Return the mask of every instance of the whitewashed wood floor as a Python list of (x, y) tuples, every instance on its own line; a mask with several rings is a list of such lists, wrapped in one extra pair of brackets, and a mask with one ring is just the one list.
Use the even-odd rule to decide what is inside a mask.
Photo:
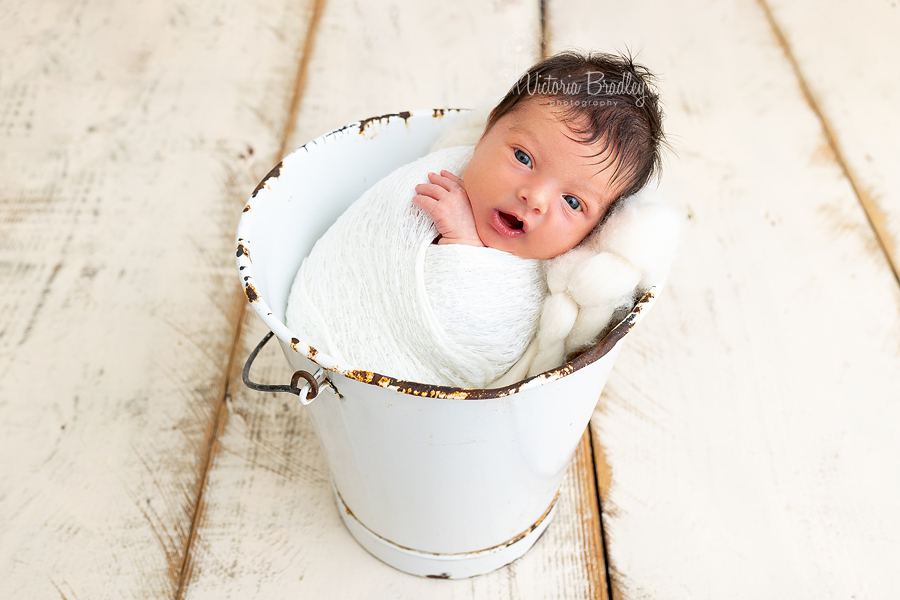
[[(900, 75), (900, 9), (890, 0), (848, 2), (799, 0), (559, 1), (160, 0), (0, 1), (0, 341), (0, 598), (85, 600), (107, 598), (401, 598), (494, 599), (655, 598), (883, 599), (900, 596), (900, 217)], [(320, 133), (363, 117), (420, 107), (471, 106), (501, 89), (538, 56), (572, 46), (608, 50), (629, 48), (660, 73), (673, 147), (663, 187), (687, 218), (683, 249), (662, 298), (627, 342), (565, 481), (557, 519), (528, 555), (498, 572), (464, 581), (430, 581), (398, 573), (363, 552), (343, 529), (331, 498), (326, 467), (303, 409), (291, 398), (250, 392), (240, 384), (239, 367), (265, 330), (248, 309), (234, 274), (232, 240), (242, 204), (260, 178), (287, 152)], [(274, 349), (257, 362), (257, 379), (284, 381), (288, 367)]]

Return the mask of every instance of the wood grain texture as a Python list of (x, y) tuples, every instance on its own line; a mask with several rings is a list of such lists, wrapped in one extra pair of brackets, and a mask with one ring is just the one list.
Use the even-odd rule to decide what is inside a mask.
[(831, 0), (827, 2), (789, 2), (778, 0), (761, 0), (785, 46), (785, 51), (794, 65), (807, 93), (809, 103), (822, 120), (832, 153), (842, 166), (900, 280), (900, 173), (896, 167), (900, 159), (900, 119), (894, 109), (900, 102), (900, 76), (895, 75), (900, 59), (900, 9), (895, 2), (872, 0), (848, 3)]
[(295, 127), (287, 147), (288, 151), (321, 134), (362, 118), (420, 108), (455, 107), (473, 107), (488, 101), (492, 104), (505, 93), (521, 71), (530, 66), (540, 53), (539, 6), (529, 0), (451, 3), (399, 1), (367, 3), (356, 0), (334, 0), (328, 2), (318, 31), (313, 59), (310, 63), (305, 95), (300, 102)]
[(277, 154), (297, 51), (308, 16), (302, 4), (274, 1), (183, 2), (172, 0), (140, 4), (109, 0), (97, 2), (1, 3), (0, 20), (0, 279), (5, 290), (0, 317), (0, 500), (0, 598), (172, 598), (177, 590), (217, 404), (221, 401), (229, 355), (244, 302), (233, 278), (233, 231), (247, 189), (264, 174)]
[[(494, 573), (465, 581), (438, 581), (412, 577), (386, 566), (359, 547), (342, 525), (333, 500), (328, 470), (305, 412), (292, 396), (263, 394), (244, 389), (236, 370), (230, 383), (229, 417), (218, 443), (204, 498), (205, 509), (192, 551), (193, 569), (184, 591), (189, 600), (208, 598), (451, 598), (458, 599), (603, 598), (606, 590), (590, 449), (585, 437), (564, 482), (555, 520), (527, 556)], [(396, 2), (376, 6), (358, 2), (331, 0), (325, 4), (309, 63), (288, 150), (335, 127), (363, 117), (421, 107), (468, 106), (479, 103), (507, 85), (538, 55), (538, 4), (515, 2), (489, 4), (470, 2), (451, 4)], [(253, 379), (268, 382), (285, 382), (291, 375), (282, 354), (270, 347), (255, 361)], [(266, 331), (260, 320), (248, 309), (238, 356), (246, 357)]]
[[(759, 3), (694, 0), (677, 5), (652, 1), (629, 4), (584, 2), (549, 3), (551, 51), (569, 45), (606, 49), (629, 47), (661, 76), (670, 134), (677, 153), (663, 178), (663, 191), (685, 211), (687, 225), (681, 253), (659, 302), (627, 340), (592, 421), (615, 599), (724, 598), (885, 598), (900, 589), (895, 563), (900, 562), (900, 519), (893, 507), (900, 505), (900, 452), (893, 429), (900, 416), (900, 289), (853, 189), (829, 147), (821, 121), (807, 103), (794, 70)], [(875, 128), (886, 105), (872, 111)], [(897, 77), (882, 69), (880, 74), (895, 83)]]

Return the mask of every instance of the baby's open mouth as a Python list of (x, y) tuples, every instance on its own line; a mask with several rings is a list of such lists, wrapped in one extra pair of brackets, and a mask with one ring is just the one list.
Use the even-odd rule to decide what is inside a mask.
[(523, 228), (524, 224), (523, 222), (513, 215), (498, 210), (500, 217), (505, 224), (509, 227), (513, 229), (519, 230)]

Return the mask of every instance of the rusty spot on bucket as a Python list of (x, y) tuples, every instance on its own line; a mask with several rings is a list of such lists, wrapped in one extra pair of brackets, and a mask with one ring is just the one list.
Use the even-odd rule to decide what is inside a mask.
[(236, 253), (236, 257), (246, 256), (249, 261), (252, 262), (248, 248), (244, 244), (243, 242), (239, 242), (237, 248)]
[(387, 121), (389, 122), (392, 117), (401, 117), (405, 122), (412, 116), (410, 111), (400, 111), (402, 112), (388, 114), (367, 118), (358, 122), (359, 130), (359, 134), (363, 134), (368, 126), (372, 123)]
[(290, 341), (290, 345), (294, 351), (300, 354), (304, 354), (313, 361), (318, 353), (318, 352), (315, 348), (310, 346), (308, 351), (302, 350), (298, 347), (301, 343), (299, 339), (293, 336)]
[(518, 390), (522, 382), (499, 389), (480, 389), (462, 388), (424, 384), (416, 382), (396, 379), (373, 372), (361, 370), (352, 370), (341, 373), (347, 377), (363, 383), (372, 383), (384, 388), (391, 388), (400, 393), (424, 397), (450, 399), (483, 399), (501, 397), (514, 393)]
[(380, 116), (372, 117), (364, 119), (359, 122), (359, 134), (362, 135), (365, 131), (369, 124), (375, 122), (381, 122), (382, 120), (389, 119), (390, 115), (382, 115)]
[(244, 212), (245, 213), (250, 211), (251, 209), (250, 205), (249, 204), (245, 206), (242, 212)]
[(363, 383), (371, 383), (374, 378), (375, 374), (369, 371), (359, 370), (352, 370), (343, 374), (350, 378)]
[(283, 161), (277, 164), (260, 182), (254, 190), (250, 198), (255, 198), (259, 191), (263, 189), (268, 179), (273, 178), (273, 177), (277, 178), (283, 165)]
[(245, 293), (248, 299), (251, 303), (256, 301), (260, 298), (252, 283), (248, 283), (245, 289)]
[(449, 108), (439, 108), (433, 109), (432, 116), (434, 118), (440, 118), (444, 116), (448, 112), (461, 112), (466, 111), (471, 109)]
[(450, 575), (447, 573), (442, 573), (438, 575), (426, 575), (426, 578), (441, 579), (450, 579)]
[(344, 506), (344, 511), (345, 509), (346, 514), (354, 518), (355, 520), (355, 516), (347, 504), (344, 502), (342, 497), (340, 497), (340, 493), (337, 494), (340, 498), (341, 502)]
[(508, 547), (522, 539), (539, 527), (541, 523), (545, 520), (557, 502), (559, 495), (559, 490), (556, 494), (550, 505), (542, 516), (526, 530), (503, 544), (504, 547)]
[[(359, 129), (358, 133), (362, 135), (370, 124), (377, 122), (388, 121), (393, 117), (401, 117), (408, 125), (408, 119), (414, 115), (409, 111), (400, 111), (402, 112), (381, 115), (367, 118), (351, 124), (347, 125), (325, 134), (325, 138), (338, 135), (348, 129), (355, 127)], [(441, 108), (437, 109), (433, 109), (432, 117), (441, 117), (449, 111), (460, 112), (469, 109), (447, 108)], [(302, 148), (306, 148), (305, 144)]]

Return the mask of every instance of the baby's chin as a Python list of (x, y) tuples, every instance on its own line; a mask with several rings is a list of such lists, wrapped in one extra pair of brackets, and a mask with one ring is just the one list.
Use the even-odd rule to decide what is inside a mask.
[(530, 249), (517, 244), (511, 244), (506, 240), (501, 240), (499, 243), (495, 241), (485, 243), (483, 239), (483, 244), (487, 247), (500, 251), (505, 252), (524, 259), (541, 259), (550, 258), (550, 256), (544, 256)]

